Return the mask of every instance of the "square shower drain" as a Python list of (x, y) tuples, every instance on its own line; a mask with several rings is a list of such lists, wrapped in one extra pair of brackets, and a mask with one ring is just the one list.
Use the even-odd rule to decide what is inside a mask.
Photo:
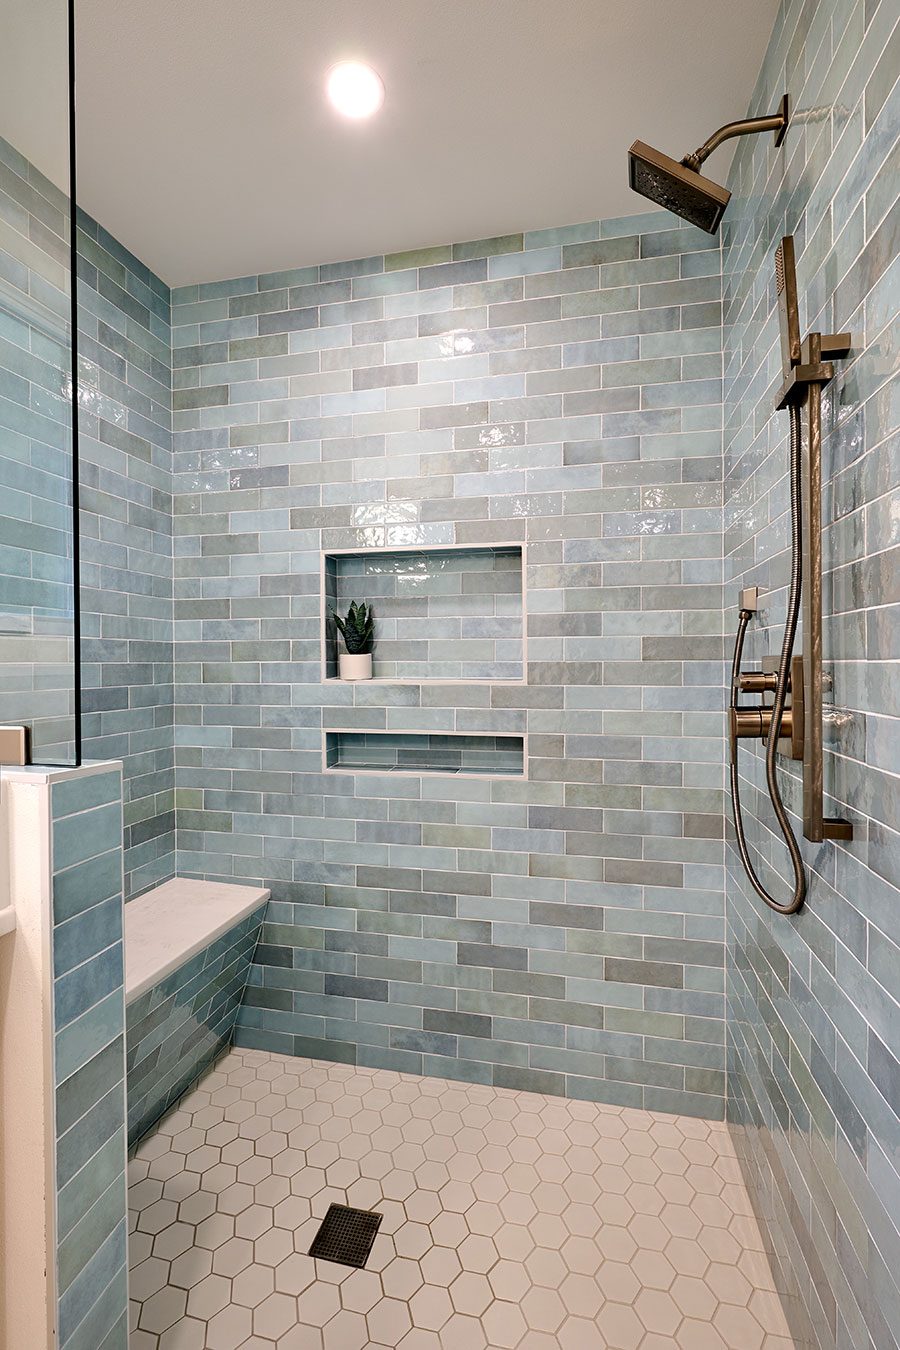
[(364, 1267), (369, 1255), (383, 1217), (381, 1214), (332, 1203), (312, 1242), (308, 1254), (313, 1257), (360, 1268)]

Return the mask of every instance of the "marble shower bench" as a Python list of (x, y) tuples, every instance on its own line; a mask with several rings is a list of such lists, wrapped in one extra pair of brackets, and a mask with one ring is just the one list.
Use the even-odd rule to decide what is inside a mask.
[(230, 1042), (270, 891), (250, 886), (176, 878), (127, 903), (124, 917), (127, 1081), (129, 1147), (133, 1146)]

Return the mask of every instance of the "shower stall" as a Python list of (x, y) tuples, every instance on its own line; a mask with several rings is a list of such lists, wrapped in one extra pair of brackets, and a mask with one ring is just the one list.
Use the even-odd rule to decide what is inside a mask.
[[(737, 10), (680, 0), (665, 45), (639, 2), (600, 40), (581, 0), (519, 0), (515, 27), (479, 1), (351, 0), (297, 6), (105, 5), (103, 0), (0, 0), (0, 1341), (6, 1350), (766, 1350), (900, 1350), (900, 863), (898, 742), (898, 153), (897, 12), (886, 0), (769, 1)], [(381, 92), (370, 122), (335, 122), (324, 78), (351, 33)], [(603, 115), (619, 43), (654, 65), (662, 103), (636, 87), (621, 128)], [(553, 172), (586, 148), (614, 141), (615, 182), (592, 183), (586, 221)], [(447, 69), (498, 91), (496, 106), (442, 86)], [(576, 140), (558, 105), (570, 85), (591, 103)], [(436, 194), (460, 238), (437, 238), (419, 210)], [(553, 193), (511, 220), (518, 176)], [(652, 147), (685, 142), (746, 108), (680, 161)], [(504, 165), (502, 191), (477, 179), (484, 162)], [(702, 10), (708, 53), (692, 39)]]

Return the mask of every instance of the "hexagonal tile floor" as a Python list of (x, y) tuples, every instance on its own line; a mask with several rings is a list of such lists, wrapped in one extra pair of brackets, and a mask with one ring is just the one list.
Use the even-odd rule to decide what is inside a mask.
[[(132, 1350), (675, 1350), (792, 1350), (789, 1334), (726, 1127), (716, 1123), (258, 1052), (231, 1050), (140, 1145), (130, 1165)], [(380, 1211), (385, 1216), (365, 1270), (349, 1268), (305, 1255), (331, 1202)]]

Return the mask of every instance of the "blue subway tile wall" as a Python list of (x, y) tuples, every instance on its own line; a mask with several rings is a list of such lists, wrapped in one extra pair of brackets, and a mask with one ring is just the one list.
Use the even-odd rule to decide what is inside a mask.
[[(125, 764), (126, 895), (139, 893), (174, 873), (174, 755), (172, 661), (171, 335), (169, 289), (90, 217), (78, 212), (79, 444), (83, 714), (83, 751), (88, 758), (121, 758)], [(74, 757), (71, 544), (71, 440), (67, 198), (0, 138), (0, 195), (4, 246), (0, 253), (0, 481), (4, 496), (0, 566), (3, 590), (0, 649), (5, 674), (0, 695), (0, 721), (30, 723), (35, 762)]]
[(68, 198), (0, 137), (0, 533), (0, 662), (4, 671), (0, 691), (0, 723), (29, 723), (35, 761), (74, 762), (74, 678), (71, 478), (73, 470), (72, 452), (69, 240), (69, 205)]
[[(236, 1035), (243, 1045), (721, 1118), (725, 1095), (722, 786), (721, 284), (719, 242), (660, 213), (173, 291), (178, 874), (266, 884), (273, 894)], [(431, 555), (519, 543), (527, 549), (527, 681), (324, 683), (321, 664), (321, 554), (414, 548)], [(527, 778), (322, 771), (326, 732), (527, 738)]]
[(61, 1350), (127, 1350), (127, 1286), (125, 1020), (122, 909), (122, 775), (118, 768), (56, 781), (51, 788), (52, 846), (52, 966), (53, 990), (56, 1205), (57, 1343)]
[(122, 759), (125, 777), (126, 894), (128, 898), (173, 877), (174, 871), (174, 725), (172, 663), (171, 334), (169, 288), (86, 214), (79, 212), (79, 415), (83, 716), (84, 754), (89, 757)]
[(133, 1146), (229, 1044), (265, 912), (264, 904), (171, 974), (128, 1004), (126, 1019), (129, 1146)]
[[(833, 703), (826, 708), (826, 812), (852, 820), (854, 840), (802, 846), (810, 868), (809, 902), (798, 917), (786, 920), (760, 906), (729, 847), (727, 887), (728, 940), (729, 1113), (740, 1133), (748, 1178), (766, 1224), (792, 1314), (797, 1345), (822, 1350), (897, 1346), (900, 1323), (900, 1063), (897, 1056), (897, 1002), (900, 997), (900, 765), (898, 492), (900, 488), (900, 411), (897, 352), (900, 329), (900, 138), (900, 14), (889, 0), (783, 0), (750, 110), (768, 113), (786, 88), (796, 111), (782, 152), (763, 137), (739, 144), (729, 184), (735, 194), (724, 227), (726, 632), (733, 631), (738, 586), (763, 586), (763, 614), (751, 630), (749, 660), (778, 651), (788, 575), (787, 415), (773, 413), (773, 395), (781, 379), (772, 254), (783, 232), (796, 237), (802, 330), (850, 331), (853, 350), (825, 395), (823, 460), (824, 642)], [(752, 838), (766, 876), (784, 892), (785, 858), (764, 793), (761, 759), (742, 751)], [(799, 810), (799, 780), (783, 760), (789, 805)]]

